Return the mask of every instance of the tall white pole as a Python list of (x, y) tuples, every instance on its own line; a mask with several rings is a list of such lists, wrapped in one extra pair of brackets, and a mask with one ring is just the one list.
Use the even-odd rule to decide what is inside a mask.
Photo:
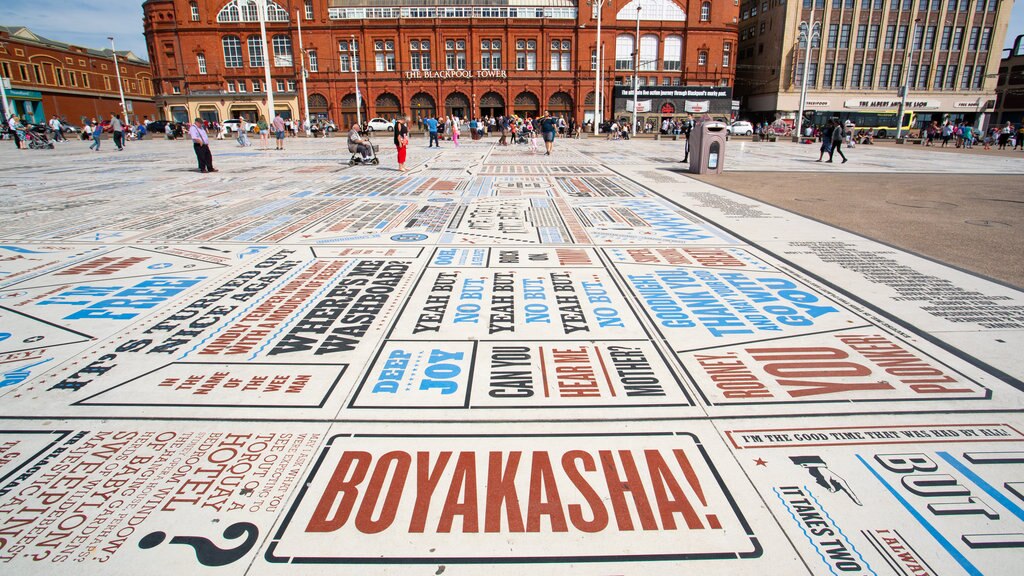
[(268, 9), (267, 0), (260, 0), (257, 4), (260, 25), (262, 49), (264, 60), (265, 89), (267, 96), (267, 100), (268, 114), (266, 120), (268, 125), (272, 122), (276, 115), (274, 103), (274, 98), (273, 87), (271, 83), (270, 61), (271, 55), (268, 50), (268, 46), (266, 34), (266, 18)]
[(637, 126), (638, 81), (639, 63), (640, 37), (640, 14), (641, 6), (639, 2), (637, 3), (636, 26), (636, 40), (634, 54), (633, 94), (633, 108), (631, 134), (635, 135)]
[(350, 35), (351, 39), (350, 46), (350, 53), (352, 56), (352, 65), (354, 73), (355, 91), (357, 110), (357, 122), (360, 126), (362, 125), (361, 114), (361, 96), (358, 81), (358, 54), (356, 50), (355, 39), (354, 35)]
[(13, 114), (7, 97), (5, 85), (7, 79), (0, 74), (0, 98), (2, 98), (3, 108), (4, 106), (4, 112), (2, 120), (6, 124), (9, 117)]
[(305, 61), (305, 53), (303, 44), (300, 12), (296, 9), (296, 16), (298, 23), (298, 29), (300, 49), (301, 61), (302, 65), (301, 74), (303, 94), (303, 103), (305, 110), (305, 121), (303, 124), (303, 130), (306, 131), (311, 123), (308, 100), (307, 83), (306, 79), (307, 75)]
[(809, 69), (809, 62), (811, 54), (811, 48), (815, 34), (821, 33), (815, 31), (814, 12), (814, 5), (812, 1), (811, 13), (809, 19), (799, 25), (805, 28), (802, 33), (805, 39), (805, 54), (803, 66), (800, 101), (796, 127), (797, 127), (796, 141), (799, 141), (803, 134), (803, 120), (805, 108)]
[(116, 50), (113, 37), (108, 37), (111, 43), (113, 59), (118, 85), (123, 118), (125, 123), (128, 123), (128, 115), (124, 95), (122, 82), (116, 55)]
[(602, 15), (604, 0), (592, 0), (597, 7), (598, 12), (596, 37), (597, 37), (596, 57), (595, 94), (593, 132), (595, 136), (599, 134), (599, 124), (601, 116), (601, 91), (602, 57), (601, 34)]
[(911, 81), (909, 77), (909, 64), (912, 59), (913, 44), (916, 33), (917, 25), (920, 19), (916, 19), (912, 30), (910, 36), (907, 40), (909, 42), (903, 64), (902, 69), (903, 81), (901, 87), (901, 99), (898, 112), (896, 140), (902, 139), (903, 125), (903, 119), (905, 111), (906, 102), (909, 85)]

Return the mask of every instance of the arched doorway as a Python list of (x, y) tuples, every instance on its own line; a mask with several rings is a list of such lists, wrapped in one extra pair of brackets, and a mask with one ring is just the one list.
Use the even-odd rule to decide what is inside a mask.
[(313, 122), (320, 120), (324, 120), (328, 118), (328, 101), (326, 97), (318, 93), (314, 93), (309, 96), (308, 103), (310, 120)]
[(574, 116), (572, 96), (565, 92), (556, 92), (550, 97), (547, 108), (554, 117), (564, 117), (567, 121)]
[(394, 94), (385, 92), (379, 95), (375, 101), (375, 107), (376, 115), (385, 119), (392, 120), (402, 115), (400, 100)]
[(434, 98), (430, 95), (426, 93), (421, 92), (414, 95), (410, 102), (410, 109), (412, 116), (412, 120), (415, 121), (418, 127), (422, 128), (422, 120), (436, 115), (436, 106)]
[[(341, 105), (341, 124), (339, 130), (346, 130), (360, 118), (357, 112), (357, 100), (355, 94), (348, 94), (342, 98)], [(365, 101), (360, 101), (360, 106), (363, 120), (367, 120), (366, 113), (366, 106)]]
[(536, 118), (540, 112), (540, 105), (539, 100), (536, 95), (528, 91), (523, 91), (515, 97), (513, 110), (515, 115), (525, 118), (526, 117)]
[(480, 98), (480, 111), (481, 117), (497, 117), (505, 114), (505, 102), (501, 95), (495, 92), (487, 92)]
[(454, 92), (449, 94), (445, 101), (445, 109), (447, 114), (457, 117), (461, 119), (466, 119), (470, 109), (470, 103), (466, 95), (460, 92)]

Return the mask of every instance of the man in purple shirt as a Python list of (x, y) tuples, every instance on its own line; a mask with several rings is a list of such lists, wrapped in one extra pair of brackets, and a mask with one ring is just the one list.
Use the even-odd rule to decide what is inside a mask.
[(203, 122), (200, 118), (196, 118), (189, 130), (189, 136), (192, 140), (194, 149), (199, 165), (199, 169), (201, 173), (215, 172), (219, 171), (212, 166), (212, 154), (209, 147), (209, 141), (207, 132), (203, 126)]

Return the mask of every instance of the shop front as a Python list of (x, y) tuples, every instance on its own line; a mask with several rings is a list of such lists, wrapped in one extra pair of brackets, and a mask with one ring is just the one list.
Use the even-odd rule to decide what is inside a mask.
[[(732, 110), (732, 87), (680, 86), (641, 86), (636, 90), (637, 112), (637, 122), (659, 126), (665, 120), (673, 121), (698, 115), (709, 114), (714, 117), (730, 118)], [(615, 119), (630, 121), (632, 115), (634, 92), (633, 87), (616, 86), (613, 91)]]
[(46, 116), (43, 109), (42, 100), (42, 95), (40, 92), (20, 89), (10, 89), (6, 91), (13, 113), (21, 117), (24, 122), (37, 124), (46, 122)]

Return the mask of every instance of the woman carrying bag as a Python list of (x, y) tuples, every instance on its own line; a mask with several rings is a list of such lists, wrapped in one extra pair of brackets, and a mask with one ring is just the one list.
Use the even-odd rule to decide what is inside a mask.
[(409, 141), (409, 130), (407, 124), (407, 119), (400, 118), (396, 120), (396, 126), (394, 130), (394, 143), (396, 147), (397, 153), (398, 171), (402, 172), (406, 172), (405, 164)]

